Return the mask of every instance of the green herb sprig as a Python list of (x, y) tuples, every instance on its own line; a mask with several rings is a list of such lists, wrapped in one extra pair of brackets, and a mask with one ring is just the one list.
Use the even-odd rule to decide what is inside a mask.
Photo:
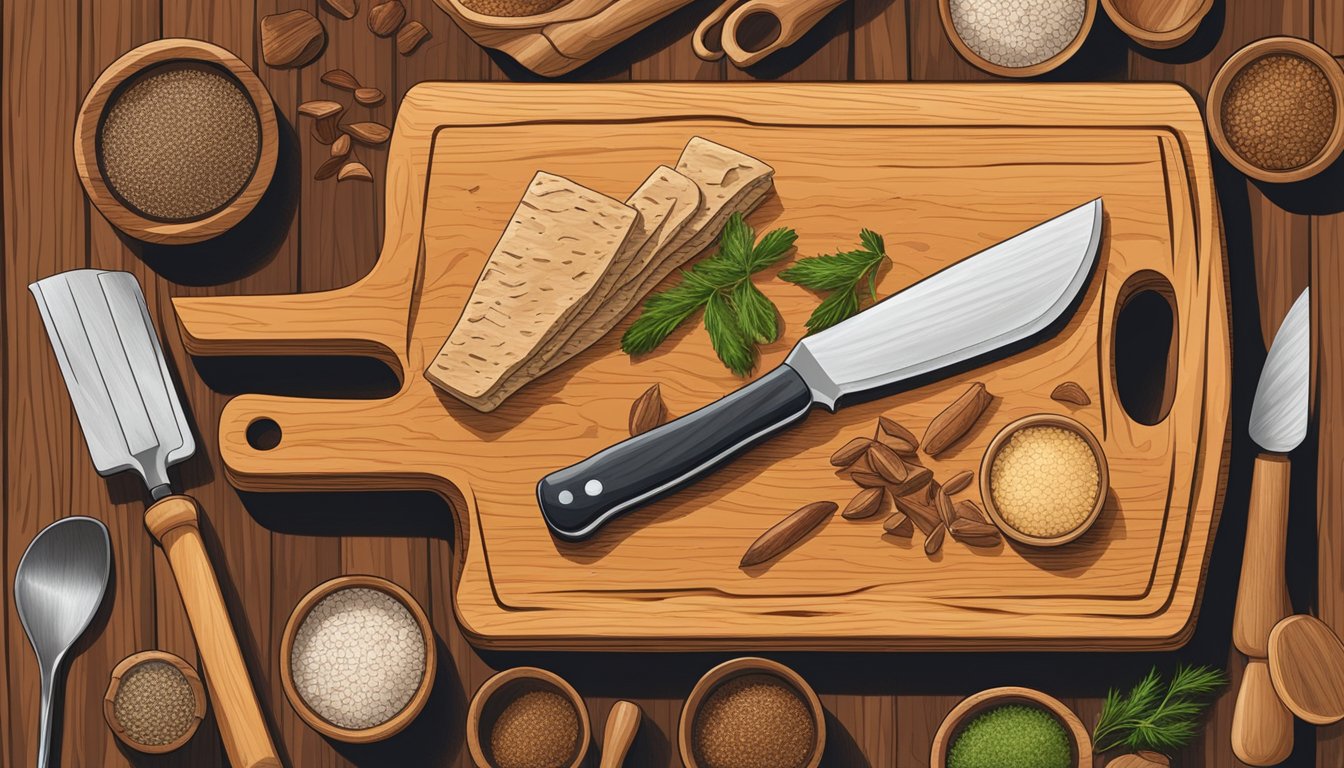
[(876, 277), (881, 264), (889, 260), (882, 237), (867, 228), (860, 231), (861, 247), (855, 250), (804, 258), (779, 275), (785, 280), (816, 291), (831, 291), (814, 310), (806, 323), (809, 333), (815, 333), (830, 327), (854, 315), (860, 310), (861, 300), (858, 289), (862, 281), (867, 278), (869, 298), (876, 301)]
[(721, 361), (736, 375), (746, 376), (756, 364), (757, 344), (773, 342), (780, 335), (776, 306), (752, 282), (753, 275), (779, 261), (792, 247), (796, 239), (794, 230), (786, 228), (773, 229), (757, 242), (754, 230), (746, 223), (740, 213), (734, 213), (725, 224), (717, 253), (680, 272), (683, 278), (677, 285), (650, 296), (645, 302), (640, 316), (627, 330), (621, 340), (622, 349), (630, 355), (645, 354), (657, 347), (683, 322), (698, 310), (704, 309), (703, 321), (714, 349)]
[(1154, 667), (1126, 696), (1114, 689), (1108, 691), (1105, 703), (1092, 737), (1096, 751), (1101, 752), (1120, 746), (1135, 750), (1169, 751), (1185, 746), (1198, 732), (1200, 715), (1208, 705), (1210, 696), (1227, 683), (1227, 676), (1220, 670), (1205, 666), (1193, 667), (1178, 667), (1164, 693), (1162, 677)]

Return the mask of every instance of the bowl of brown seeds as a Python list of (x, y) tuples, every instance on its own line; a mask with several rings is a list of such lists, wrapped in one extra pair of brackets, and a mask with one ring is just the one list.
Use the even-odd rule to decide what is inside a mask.
[(1223, 64), (1212, 81), (1206, 102), (1209, 132), (1216, 147), (1233, 166), (1250, 177), (1267, 182), (1284, 183), (1305, 180), (1330, 166), (1344, 150), (1344, 119), (1341, 115), (1341, 103), (1344, 99), (1344, 70), (1329, 52), (1306, 40), (1292, 37), (1273, 37), (1255, 41), (1237, 51)]
[(113, 670), (104, 701), (104, 713), (107, 724), (118, 739), (129, 747), (143, 753), (160, 754), (178, 749), (191, 739), (206, 712), (206, 698), (203, 684), (195, 669), (180, 657), (163, 651), (153, 650), (134, 654), (121, 661)]
[(820, 700), (804, 679), (790, 668), (764, 658), (744, 657), (725, 662), (713, 668), (700, 679), (683, 705), (678, 730), (679, 747), (683, 761), (688, 768), (816, 768), (820, 763), (825, 745), (825, 719)]
[(582, 699), (570, 684), (554, 673), (534, 667), (519, 667), (496, 674), (479, 688), (470, 702), (467, 720), (467, 744), (474, 764), (486, 768), (577, 768), (587, 755), (590, 739), (590, 721)]
[(89, 199), (110, 223), (128, 235), (147, 242), (167, 244), (194, 243), (216, 236), (236, 225), (252, 211), (272, 180), (278, 149), (277, 123), (272, 99), (253, 71), (229, 51), (204, 41), (172, 38), (155, 41), (129, 51), (104, 70), (87, 93), (76, 120), (74, 151), (77, 170)]

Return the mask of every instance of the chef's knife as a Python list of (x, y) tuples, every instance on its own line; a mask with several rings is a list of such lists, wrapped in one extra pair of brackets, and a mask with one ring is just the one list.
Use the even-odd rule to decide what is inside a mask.
[(830, 328), (799, 341), (781, 366), (727, 396), (677, 420), (617, 444), (577, 464), (548, 475), (538, 483), (537, 496), (544, 520), (556, 536), (569, 540), (585, 539), (610, 519), (692, 481), (750, 445), (804, 418), (815, 403), (833, 412), (851, 398), (870, 397), (938, 378), (1054, 333), (1076, 305), (1096, 266), (1103, 218), (1102, 200), (1098, 198), (948, 267)]
[(1270, 632), (1276, 623), (1292, 613), (1285, 575), (1286, 537), (1291, 468), (1287, 454), (1299, 446), (1307, 434), (1310, 408), (1310, 301), (1308, 288), (1297, 298), (1275, 334), (1254, 394), (1249, 427), (1250, 438), (1262, 449), (1254, 463), (1242, 565), (1234, 614), (1233, 637), (1236, 647), (1249, 658), (1235, 706), (1231, 739), (1234, 753), (1246, 764), (1257, 766), (1277, 765), (1291, 754), (1293, 742), (1293, 717), (1273, 691), (1266, 665)]

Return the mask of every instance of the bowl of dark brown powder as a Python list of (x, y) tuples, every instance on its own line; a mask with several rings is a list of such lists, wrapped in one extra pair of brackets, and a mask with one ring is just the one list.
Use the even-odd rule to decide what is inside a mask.
[(104, 701), (104, 715), (109, 727), (121, 742), (138, 751), (151, 754), (160, 754), (179, 749), (193, 736), (206, 711), (205, 691), (199, 675), (186, 661), (173, 654), (162, 651), (153, 650), (133, 654), (122, 661), (113, 670)]
[(825, 744), (824, 712), (816, 694), (801, 676), (787, 666), (762, 658), (744, 657), (725, 662), (707, 672), (696, 685), (683, 706), (678, 731), (679, 746), (683, 761), (688, 768), (816, 768), (820, 763)]
[(518, 667), (497, 674), (485, 682), (476, 692), (469, 706), (467, 722), (468, 749), (475, 764), (487, 768), (577, 768), (585, 758), (590, 740), (590, 721), (582, 699), (570, 684), (554, 673), (534, 667)]
[(1250, 43), (1232, 55), (1221, 67), (1211, 84), (1207, 100), (1207, 116), (1210, 134), (1216, 147), (1232, 165), (1250, 177), (1264, 181), (1280, 183), (1299, 181), (1313, 176), (1332, 164), (1344, 148), (1344, 121), (1341, 117), (1341, 103), (1344, 99), (1344, 71), (1329, 53), (1309, 41), (1292, 37), (1270, 37)]
[(260, 200), (274, 174), (278, 144), (277, 124), (272, 100), (254, 72), (227, 50), (199, 40), (164, 39), (141, 46), (120, 57), (99, 76), (86, 96), (77, 119), (74, 149), (77, 169), (89, 199), (112, 224), (130, 236), (148, 242), (174, 244), (197, 242), (219, 235), (246, 217)]

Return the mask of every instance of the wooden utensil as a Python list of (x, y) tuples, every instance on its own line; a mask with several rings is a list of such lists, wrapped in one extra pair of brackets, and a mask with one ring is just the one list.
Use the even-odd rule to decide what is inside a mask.
[(1022, 687), (1008, 686), (984, 690), (962, 700), (945, 716), (934, 737), (930, 757), (930, 768), (946, 768), (948, 753), (963, 727), (981, 713), (996, 706), (1016, 704), (1044, 710), (1056, 718), (1067, 733), (1074, 762), (1074, 768), (1092, 768), (1093, 762), (1092, 742), (1089, 732), (1075, 713), (1056, 698), (1038, 690)]
[(1274, 627), (1269, 640), (1269, 674), (1277, 695), (1294, 715), (1315, 725), (1329, 725), (1344, 719), (1344, 642), (1324, 623), (1312, 616), (1296, 615), (1282, 620)]
[(746, 0), (723, 0), (723, 2), (710, 12), (697, 26), (692, 35), (692, 48), (697, 57), (705, 61), (716, 61), (723, 58), (725, 52), (722, 47), (723, 29), (723, 22), (732, 11)]
[(620, 768), (637, 734), (642, 718), (642, 713), (639, 707), (632, 702), (623, 700), (615, 703), (607, 717), (601, 755), (600, 768)]
[[(721, 49), (738, 68), (749, 67), (775, 52), (793, 44), (844, 0), (746, 0), (729, 14), (723, 23)], [(778, 30), (771, 39), (749, 48), (752, 43), (744, 33), (743, 25), (760, 25), (765, 28)]]
[[(230, 401), (220, 418), (220, 448), (231, 482), (250, 490), (410, 488), (433, 490), (451, 502), (459, 567), (450, 587), (472, 642), (489, 647), (909, 649), (1174, 648), (1188, 639), (1210, 542), (1225, 445), (1230, 384), (1225, 274), (1203, 118), (1188, 91), (1170, 84), (747, 83), (423, 84), (408, 92), (389, 147), (386, 238), (377, 266), (351, 287), (308, 294), (181, 298), (175, 303), (186, 343), (193, 354), (349, 354), (380, 359), (403, 378), (397, 393), (384, 399), (333, 400), (242, 394)], [(670, 413), (687, 414), (745, 383), (725, 369), (701, 332), (676, 334), (655, 354), (633, 360), (619, 349), (620, 329), (486, 415), (439, 394), (420, 373), (446, 338), (526, 184), (540, 167), (618, 197), (637, 187), (655, 164), (673, 161), (694, 134), (758, 155), (776, 169), (776, 193), (748, 221), (760, 234), (779, 225), (797, 228), (799, 254), (832, 252), (867, 227), (881, 227), (896, 265), (877, 281), (883, 297), (1099, 194), (1106, 199), (1100, 271), (1071, 321), (1047, 344), (939, 383), (864, 403), (806, 422), (733, 460), (710, 484), (633, 511), (581, 546), (555, 542), (540, 517), (533, 490), (540, 477), (627, 438), (630, 403), (657, 382)], [(1090, 535), (1049, 553), (1053, 568), (1008, 545), (990, 555), (948, 545), (934, 568), (920, 551), (897, 551), (868, 525), (828, 525), (760, 575), (737, 568), (744, 552), (762, 533), (805, 502), (848, 500), (857, 490), (828, 460), (850, 438), (871, 436), (879, 416), (891, 415), (916, 433), (977, 380), (996, 397), (969, 435), (926, 464), (940, 480), (976, 468), (985, 448), (1000, 427), (1035, 412), (1065, 412), (1049, 395), (1061, 382), (1076, 381), (1094, 402), (1066, 411), (1100, 438), (1109, 460), (1113, 502), (1124, 510), (1124, 525), (1108, 529), (1106, 512)], [(758, 281), (783, 316), (781, 340), (763, 347), (758, 371), (775, 368), (802, 335), (817, 296), (774, 276)], [(1132, 324), (1128, 308), (1171, 311), (1166, 335)], [(248, 442), (249, 426), (265, 418), (278, 427), (278, 444)], [(1143, 372), (1142, 398), (1120, 397), (1133, 372)], [(899, 195), (904, 216), (890, 216), (889, 195)]]
[(1148, 48), (1161, 49), (1173, 48), (1187, 41), (1194, 33), (1211, 8), (1214, 0), (1101, 0), (1101, 4), (1109, 17), (1118, 28), (1136, 42)]

